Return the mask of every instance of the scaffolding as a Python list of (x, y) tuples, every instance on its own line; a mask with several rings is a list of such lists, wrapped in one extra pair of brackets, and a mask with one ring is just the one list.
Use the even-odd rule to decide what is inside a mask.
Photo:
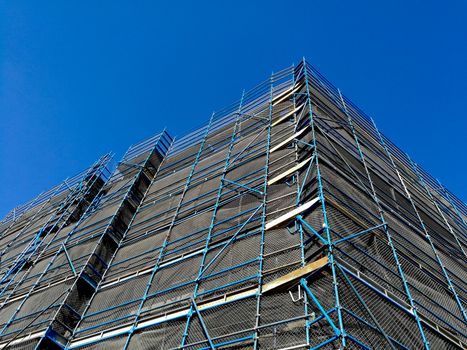
[[(208, 123), (185, 136), (174, 139), (165, 131), (130, 148), (110, 176), (86, 176), (86, 185), (70, 186), (66, 193), (57, 189), (9, 213), (1, 223), (2, 275), (0, 298), (0, 348), (23, 349), (325, 349), (466, 349), (466, 205), (414, 162), (379, 131), (373, 121), (322, 76), (306, 60), (272, 75), (267, 81), (244, 93), (238, 101), (212, 115)], [(55, 212), (44, 222), (39, 212), (53, 202)], [(108, 163), (102, 161), (91, 168), (102, 174)], [(81, 200), (86, 203), (75, 215), (73, 209)], [(91, 180), (101, 179), (97, 187), (87, 183)], [(52, 200), (54, 191), (60, 194), (60, 200)]]

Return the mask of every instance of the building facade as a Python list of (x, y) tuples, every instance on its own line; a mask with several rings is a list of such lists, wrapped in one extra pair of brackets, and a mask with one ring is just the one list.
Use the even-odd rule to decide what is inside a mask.
[(297, 65), (274, 74), (268, 80), (242, 95), (239, 101), (214, 114), (206, 125), (183, 137), (174, 139), (165, 131), (130, 148), (117, 166), (112, 166), (110, 154), (102, 157), (91, 168), (10, 212), (0, 225), (0, 349), (385, 349), (465, 349), (467, 342), (466, 205), (428, 174), (380, 132), (374, 122), (304, 60)]

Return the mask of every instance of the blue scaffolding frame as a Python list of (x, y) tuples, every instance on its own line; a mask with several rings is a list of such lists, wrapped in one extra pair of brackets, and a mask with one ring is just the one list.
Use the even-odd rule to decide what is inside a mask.
[[(1, 323), (6, 346), (33, 336), (42, 339), (35, 348), (52, 344), (58, 348), (77, 349), (113, 345), (124, 349), (142, 347), (157, 341), (161, 348), (192, 348), (213, 349), (236, 345), (251, 348), (296, 348), (319, 349), (330, 345), (372, 349), (377, 342), (393, 349), (436, 348), (443, 344), (463, 348), (467, 337), (465, 308), (467, 289), (462, 262), (465, 258), (467, 206), (411, 160), (406, 154), (389, 141), (366, 115), (304, 59), (299, 64), (272, 74), (268, 80), (241, 95), (240, 100), (212, 114), (208, 124), (180, 138), (172, 139), (165, 131), (129, 148), (114, 172), (70, 231), (56, 230), (43, 248), (40, 229), (12, 263), (34, 255), (42, 263), (38, 249), (51, 258), (38, 274), (31, 265), (30, 272), (6, 283), (0, 295), (3, 305), (17, 308), (9, 321)], [(10, 212), (2, 223), (2, 240), (31, 208), (36, 210), (64, 191), (61, 186)], [(57, 296), (27, 314), (28, 300), (48, 288)], [(5, 280), (20, 273), (17, 262), (4, 272)], [(82, 305), (73, 300), (78, 290), (85, 295)], [(31, 226), (41, 217), (40, 211), (29, 219)], [(398, 320), (389, 325), (384, 312)], [(61, 208), (57, 206), (57, 218), (65, 217)], [(312, 266), (325, 257), (327, 262), (317, 267)], [(67, 221), (51, 219), (58, 226)]]

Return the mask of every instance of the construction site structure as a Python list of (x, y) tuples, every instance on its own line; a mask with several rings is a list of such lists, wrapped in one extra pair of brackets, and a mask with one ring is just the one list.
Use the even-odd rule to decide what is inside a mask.
[(0, 223), (0, 349), (427, 349), (467, 349), (466, 205), (431, 176), (379, 131), (375, 123), (304, 59), (300, 63), (271, 75), (268, 80), (241, 95), (238, 101), (212, 115), (207, 124), (181, 138), (172, 138), (165, 130), (151, 138), (130, 147), (120, 162), (113, 166), (112, 155), (103, 156), (87, 170), (9, 212)]

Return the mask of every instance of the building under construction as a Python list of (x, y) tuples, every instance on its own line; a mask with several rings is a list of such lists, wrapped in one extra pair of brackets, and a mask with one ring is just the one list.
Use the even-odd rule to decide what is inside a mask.
[(114, 165), (109, 154), (101, 158), (90, 168), (11, 211), (0, 223), (0, 349), (430, 349), (467, 349), (466, 205), (428, 174), (378, 130), (374, 122), (304, 60), (298, 64), (272, 75), (268, 80), (242, 95), (238, 101), (213, 115), (206, 125), (181, 138), (173, 138), (165, 131), (130, 148), (119, 163)]

